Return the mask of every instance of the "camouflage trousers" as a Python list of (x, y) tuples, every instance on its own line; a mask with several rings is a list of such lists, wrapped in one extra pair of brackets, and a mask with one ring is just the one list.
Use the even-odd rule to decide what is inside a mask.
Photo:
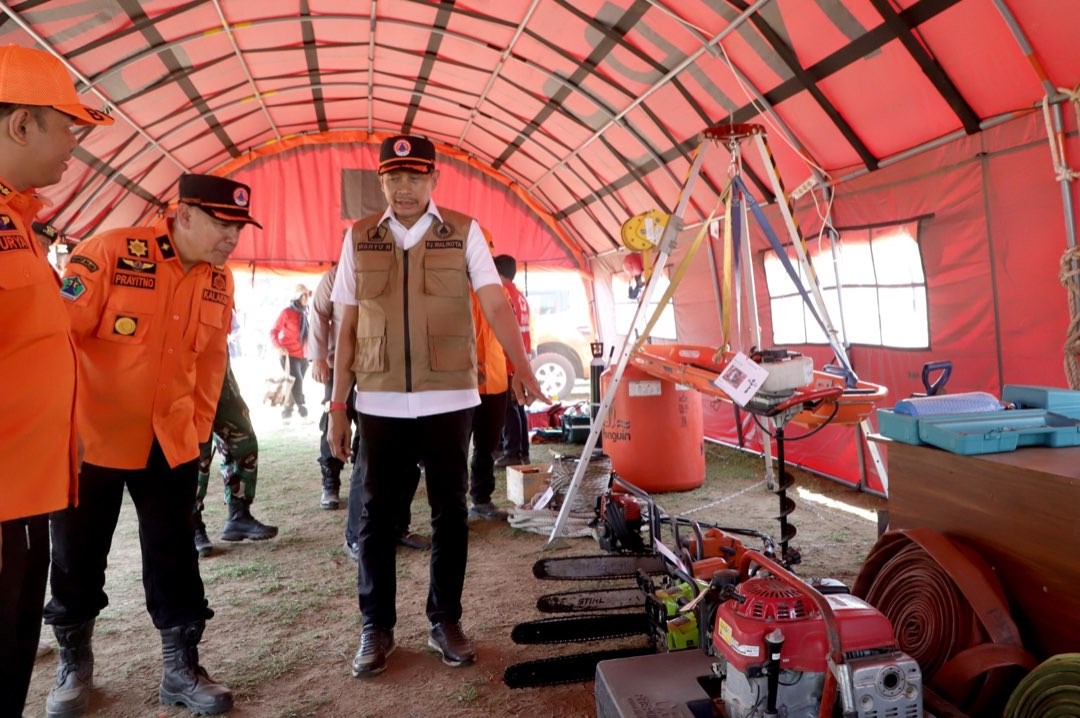
[(247, 408), (229, 364), (213, 422), (211, 440), (201, 445), (198, 463), (198, 482), (195, 511), (202, 512), (208, 488), (210, 469), (215, 448), (221, 457), (220, 467), (224, 481), (224, 503), (229, 504), (234, 497), (249, 503), (255, 498), (258, 464), (258, 446)]

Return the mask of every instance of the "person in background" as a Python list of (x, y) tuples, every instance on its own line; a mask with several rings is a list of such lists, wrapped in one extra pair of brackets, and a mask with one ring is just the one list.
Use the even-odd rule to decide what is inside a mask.
[[(506, 511), (498, 508), (491, 500), (495, 488), (494, 457), (502, 431), (508, 397), (509, 384), (506, 357), (483, 313), (477, 299), (473, 294), (472, 309), (473, 323), (476, 329), (477, 383), (480, 402), (473, 413), (469, 492), (472, 504), (468, 516), (488, 520), (504, 520), (509, 516)], [(482, 228), (483, 233), (489, 247), (493, 248), (490, 233)]]
[(249, 410), (231, 370), (231, 364), (227, 363), (225, 375), (212, 426), (212, 438), (200, 445), (196, 501), (194, 513), (195, 526), (194, 545), (200, 557), (209, 556), (213, 549), (203, 519), (204, 502), (208, 489), (210, 469), (215, 448), (221, 456), (221, 471), (224, 482), (225, 503), (228, 507), (228, 515), (220, 537), (222, 541), (261, 540), (273, 539), (278, 533), (277, 527), (263, 524), (251, 515), (250, 507), (255, 497), (258, 469), (258, 442), (250, 419)]
[(302, 419), (308, 415), (303, 388), (303, 383), (308, 365), (305, 352), (309, 330), (307, 306), (311, 293), (302, 283), (296, 287), (289, 305), (281, 311), (270, 333), (272, 343), (281, 355), (281, 364), (284, 371), (293, 378), (290, 399), (286, 400), (282, 413), (283, 418), (291, 417), (294, 405)]
[(165, 705), (183, 704), (199, 715), (221, 713), (233, 708), (232, 691), (212, 679), (199, 664), (198, 648), (208, 619), (213, 616), (206, 599), (194, 545), (194, 512), (199, 444), (209, 438), (227, 366), (227, 339), (233, 307), (233, 277), (225, 265), (245, 224), (257, 224), (249, 213), (250, 187), (224, 178), (191, 174), (180, 176), (176, 213), (150, 226), (114, 229), (81, 242), (68, 265), (60, 293), (66, 304), (78, 355), (79, 385), (75, 410), (86, 452), (80, 475), (77, 506), (52, 514), (51, 598), (44, 613), (60, 644), (60, 664), (45, 706), (48, 718), (77, 716), (86, 710), (94, 672), (92, 637), (96, 617), (109, 601), (104, 589), (108, 556), (126, 488), (138, 516), (146, 607), (161, 637), (164, 663), (158, 698)]
[[(506, 413), (502, 436), (503, 454), (494, 462), (497, 467), (531, 463), (528, 419), (524, 405), (519, 403), (510, 397), (506, 405)], [(520, 330), (522, 341), (527, 355), (531, 355), (530, 312), (528, 301), (513, 282), (516, 275), (517, 266), (515, 258), (506, 254), (500, 254), (493, 259)], [(507, 368), (511, 375), (516, 371), (513, 362), (507, 362)]]
[(354, 677), (381, 674), (395, 645), (393, 631), (396, 621), (395, 517), (409, 497), (402, 478), (422, 460), (433, 527), (429, 591), (425, 610), (430, 624), (428, 643), (450, 667), (473, 662), (476, 651), (461, 627), (462, 595), (468, 552), (467, 493), (468, 485), (468, 445), (474, 407), (479, 403), (470, 286), (504, 350), (520, 367), (512, 385), (520, 402), (541, 397), (540, 388), (530, 370), (514, 318), (478, 224), (467, 215), (437, 207), (430, 197), (438, 182), (434, 144), (422, 137), (398, 134), (381, 142), (378, 174), (389, 207), (383, 213), (362, 218), (346, 232), (332, 298), (345, 306), (338, 333), (328, 441), (335, 456), (343, 460), (349, 456), (351, 427), (345, 402), (355, 381), (360, 436), (358, 507), (358, 599), (362, 620), (360, 646), (351, 664)]
[[(335, 355), (337, 330), (340, 324), (343, 307), (331, 301), (337, 265), (335, 264), (323, 275), (311, 301), (311, 327), (308, 354), (312, 362), (312, 377), (325, 385), (324, 406), (330, 401), (334, 378), (333, 364)], [(320, 504), (323, 509), (337, 509), (340, 504), (340, 474), (344, 467), (344, 462), (332, 454), (327, 439), (329, 416), (328, 410), (321, 418), (320, 456), (318, 460), (322, 473), (322, 492)], [(404, 479), (411, 486), (409, 501), (400, 508), (398, 543), (409, 548), (424, 550), (430, 548), (430, 539), (410, 530), (411, 516), (410, 506), (419, 482), (420, 470), (414, 467)], [(355, 528), (357, 520), (356, 512), (349, 510), (345, 530), (344, 551), (354, 562), (358, 560), (358, 547)], [(353, 479), (350, 483), (350, 507), (359, 506), (359, 500), (353, 501), (353, 487), (358, 485), (355, 461), (358, 454), (359, 432), (354, 437), (351, 453), (354, 459)], [(356, 419), (355, 407), (349, 401), (346, 415), (351, 423)], [(349, 397), (354, 398), (354, 392), (350, 389)]]
[(49, 563), (49, 512), (65, 509), (76, 498), (78, 453), (75, 421), (76, 357), (66, 312), (59, 294), (60, 281), (46, 260), (47, 252), (33, 235), (32, 220), (45, 204), (33, 192), (59, 182), (77, 144), (72, 125), (110, 125), (113, 119), (80, 104), (72, 79), (59, 59), (43, 51), (12, 45), (0, 48), (0, 322), (0, 371), (6, 379), (0, 397), (0, 716), (22, 716), (38, 646)]

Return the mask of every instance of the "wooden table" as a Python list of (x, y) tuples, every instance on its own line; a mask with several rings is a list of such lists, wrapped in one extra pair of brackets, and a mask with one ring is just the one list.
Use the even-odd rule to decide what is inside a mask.
[(1059, 653), (1080, 651), (1080, 448), (1023, 448), (1006, 453), (965, 456), (926, 446), (914, 446), (874, 435), (871, 439), (887, 444), (890, 482), (889, 499), (890, 529), (925, 526), (960, 539), (978, 550), (996, 571), (1011, 602), (1015, 619), (1032, 653), (1041, 658)]

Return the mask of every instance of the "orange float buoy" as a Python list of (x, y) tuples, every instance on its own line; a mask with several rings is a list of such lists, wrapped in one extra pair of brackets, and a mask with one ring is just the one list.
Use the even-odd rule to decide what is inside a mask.
[[(623, 479), (645, 491), (656, 493), (688, 490), (699, 487), (703, 483), (705, 474), (702, 398), (698, 391), (651, 376), (629, 364), (625, 369), (602, 428), (603, 450), (611, 459), (612, 468)], [(601, 375), (601, 393), (606, 395), (614, 368), (609, 368)]]

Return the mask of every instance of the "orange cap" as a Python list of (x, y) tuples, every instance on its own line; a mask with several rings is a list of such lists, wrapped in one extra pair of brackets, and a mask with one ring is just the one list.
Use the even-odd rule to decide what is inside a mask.
[(15, 45), (0, 46), (0, 102), (34, 106), (48, 106), (72, 117), (78, 125), (110, 125), (115, 120), (107, 115), (84, 105), (80, 102), (71, 78), (65, 66), (58, 58), (44, 51)]

